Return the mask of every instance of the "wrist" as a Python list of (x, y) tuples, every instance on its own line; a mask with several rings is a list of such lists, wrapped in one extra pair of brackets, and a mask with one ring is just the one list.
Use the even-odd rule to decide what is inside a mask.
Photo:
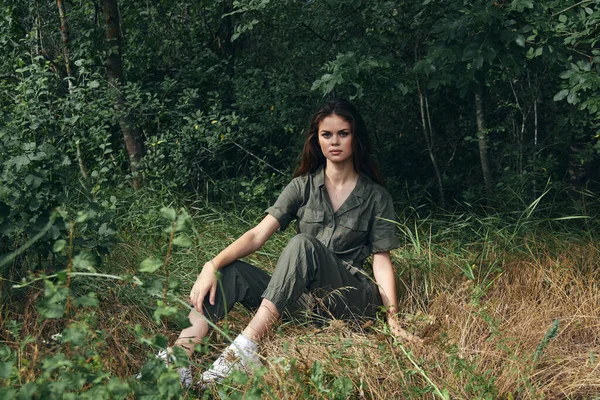
[(214, 263), (212, 259), (208, 261), (204, 264), (202, 271), (203, 269), (203, 272), (206, 268), (208, 271), (208, 269), (212, 270), (209, 272), (213, 273), (217, 271), (216, 265)]

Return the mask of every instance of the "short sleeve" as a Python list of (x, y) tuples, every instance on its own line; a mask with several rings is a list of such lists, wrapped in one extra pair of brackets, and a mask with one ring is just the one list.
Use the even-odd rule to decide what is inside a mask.
[(374, 207), (375, 220), (373, 222), (372, 228), (369, 234), (370, 249), (372, 253), (376, 253), (388, 251), (399, 247), (400, 243), (397, 234), (396, 218), (392, 199), (390, 193), (384, 190), (381, 201), (375, 204)]
[(292, 220), (296, 218), (297, 212), (303, 200), (303, 188), (299, 178), (295, 178), (286, 186), (273, 206), (264, 211), (277, 219), (280, 225), (280, 230), (283, 231), (287, 228)]

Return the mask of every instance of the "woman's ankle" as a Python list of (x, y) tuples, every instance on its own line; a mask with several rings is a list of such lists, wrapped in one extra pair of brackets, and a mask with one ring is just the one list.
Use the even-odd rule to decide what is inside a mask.
[(194, 352), (194, 348), (196, 344), (200, 344), (202, 339), (184, 337), (186, 338), (178, 338), (174, 343), (172, 347), (176, 346), (182, 348), (187, 353), (190, 358)]
[(245, 337), (255, 342), (260, 341), (272, 327), (280, 317), (280, 315), (275, 305), (269, 300), (265, 298), (256, 312), (254, 316), (242, 333)]

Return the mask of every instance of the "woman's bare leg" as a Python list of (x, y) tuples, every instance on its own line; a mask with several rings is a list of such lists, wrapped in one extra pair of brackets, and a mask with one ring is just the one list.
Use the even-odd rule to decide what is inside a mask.
[(188, 356), (192, 356), (194, 349), (194, 345), (199, 343), (208, 334), (209, 328), (207, 321), (206, 323), (205, 317), (194, 310), (192, 310), (189, 315), (191, 326), (182, 330), (177, 340), (175, 341), (174, 346), (178, 346), (183, 348), (187, 352)]
[[(247, 338), (254, 342), (259, 340), (270, 330), (274, 323), (278, 320), (280, 315), (273, 303), (264, 298), (255, 315), (242, 333)], [(174, 345), (182, 348), (187, 352), (188, 356), (192, 356), (194, 349), (194, 345), (199, 343), (209, 333), (209, 326), (204, 317), (195, 311), (191, 311), (189, 315), (191, 326), (182, 330)]]
[(280, 315), (275, 306), (269, 299), (263, 299), (262, 302), (255, 315), (242, 333), (242, 335), (254, 342), (259, 341), (272, 327), (279, 318)]

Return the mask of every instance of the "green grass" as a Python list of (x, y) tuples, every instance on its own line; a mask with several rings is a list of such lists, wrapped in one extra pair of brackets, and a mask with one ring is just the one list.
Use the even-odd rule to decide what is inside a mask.
[[(236, 398), (245, 393), (247, 398), (342, 398), (360, 396), (370, 398), (536, 398), (553, 397), (584, 398), (596, 392), (600, 382), (598, 363), (600, 322), (590, 317), (600, 315), (599, 278), (600, 251), (590, 228), (594, 220), (561, 216), (547, 217), (541, 199), (518, 213), (479, 216), (466, 207), (460, 212), (419, 217), (411, 208), (400, 214), (398, 225), (402, 246), (391, 253), (399, 284), (401, 316), (405, 328), (426, 340), (423, 346), (399, 343), (390, 336), (383, 320), (358, 330), (337, 321), (319, 326), (282, 322), (263, 342), (261, 350), (266, 368), (254, 377), (234, 376), (231, 382), (219, 388), (220, 396)], [(131, 379), (154, 351), (176, 337), (188, 311), (184, 305), (188, 292), (203, 264), (262, 218), (262, 210), (231, 204), (214, 205), (195, 201), (171, 201), (181, 196), (144, 190), (122, 196), (115, 209), (119, 241), (96, 268), (99, 277), (73, 276), (70, 289), (75, 297), (94, 291), (101, 306), (75, 308), (62, 318), (41, 320), (34, 306), (44, 295), (43, 276), (16, 297), (26, 308), (10, 303), (2, 305), (3, 328), (0, 349), (0, 386), (4, 392), (25, 390), (27, 381), (46, 391), (69, 374), (100, 377), (86, 386), (67, 388), (78, 393), (109, 387), (109, 381), (122, 388), (125, 397), (150, 393), (195, 398), (199, 392), (180, 392), (170, 371), (158, 381), (139, 382)], [(235, 308), (228, 320), (194, 358), (194, 371), (199, 372), (215, 358), (227, 337), (241, 331), (252, 315), (241, 308)], [(187, 231), (193, 243), (189, 247), (172, 246), (165, 228), (172, 224), (161, 216), (161, 207), (184, 208), (192, 217)], [(247, 260), (271, 273), (278, 256), (295, 231), (274, 234), (261, 250)], [(164, 300), (165, 266), (151, 274), (137, 272), (142, 261), (151, 256), (164, 260), (168, 253), (169, 288), (166, 306), (157, 303)], [(53, 334), (73, 335), (73, 340), (66, 342), (48, 340)], [(64, 353), (71, 364), (65, 366), (54, 357)], [(59, 364), (51, 374), (43, 366)], [(167, 316), (155, 320), (157, 308)], [(59, 285), (56, 277), (47, 279)]]

